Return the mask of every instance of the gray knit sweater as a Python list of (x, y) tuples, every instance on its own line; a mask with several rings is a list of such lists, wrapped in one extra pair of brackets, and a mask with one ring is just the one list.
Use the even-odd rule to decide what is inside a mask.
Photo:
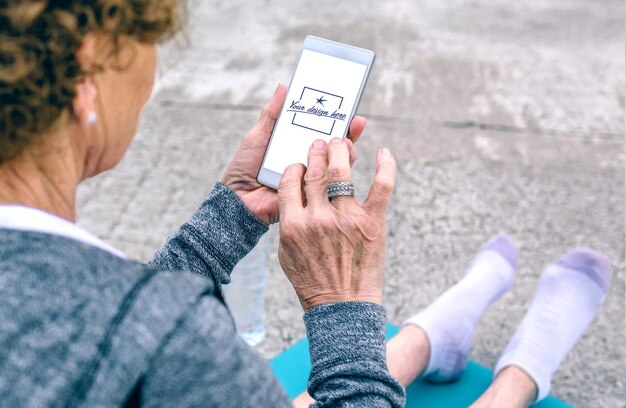
[[(266, 362), (238, 337), (230, 315), (221, 297), (221, 285), (230, 282), (229, 275), (235, 265), (256, 243), (267, 228), (252, 215), (233, 192), (218, 184), (191, 219), (171, 236), (149, 265), (123, 259), (103, 250), (63, 237), (40, 233), (0, 229), (0, 405), (12, 407), (69, 406), (103, 407), (118, 406), (288, 407), (292, 404)], [(312, 370), (308, 387), (318, 406), (345, 406), (400, 407), (404, 405), (404, 388), (390, 376), (386, 366), (384, 339), (385, 313), (381, 306), (360, 302), (346, 302), (312, 308), (303, 315), (311, 346)]]

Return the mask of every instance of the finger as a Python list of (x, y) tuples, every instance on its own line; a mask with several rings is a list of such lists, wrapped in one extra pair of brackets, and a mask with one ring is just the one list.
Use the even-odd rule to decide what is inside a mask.
[(384, 148), (378, 152), (377, 159), (377, 167), (375, 177), (367, 198), (364, 204), (367, 208), (378, 213), (385, 213), (395, 184), (396, 176), (396, 164), (394, 159), (388, 149)]
[(316, 140), (309, 149), (307, 160), (308, 165), (304, 178), (307, 206), (316, 207), (324, 206), (328, 204), (327, 191), (327, 172), (328, 163), (326, 142), (322, 140)]
[[(328, 168), (327, 172), (329, 185), (330, 183), (343, 182), (351, 182), (350, 152), (347, 144), (340, 139), (335, 138), (331, 140), (328, 146)], [(337, 207), (344, 205), (347, 202), (353, 201), (355, 197), (349, 196), (336, 196), (331, 199), (332, 204)]]
[(286, 87), (279, 83), (276, 88), (273, 96), (267, 104), (262, 109), (257, 125), (265, 136), (270, 137), (277, 119), (286, 97)]
[(349, 151), (350, 157), (350, 166), (352, 167), (356, 161), (357, 157), (357, 152), (352, 141), (346, 138), (342, 140), (347, 146)]
[(305, 168), (301, 163), (291, 165), (286, 168), (282, 176), (278, 189), (279, 215), (282, 221), (287, 217), (297, 217), (299, 213), (303, 208), (302, 184)]
[(347, 138), (348, 137), (352, 142), (356, 142), (362, 134), (367, 123), (367, 121), (364, 117), (360, 116), (354, 116), (350, 124)]

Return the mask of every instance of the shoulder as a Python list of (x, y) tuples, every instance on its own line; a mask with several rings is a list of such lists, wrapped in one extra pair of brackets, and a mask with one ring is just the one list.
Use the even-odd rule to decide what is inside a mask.
[[(126, 387), (130, 387), (146, 368), (149, 361), (167, 334), (175, 328), (177, 320), (194, 308), (198, 298), (205, 292), (206, 280), (192, 273), (158, 271), (146, 265), (118, 257), (106, 251), (69, 239), (45, 234), (0, 230), (0, 314), (8, 317), (0, 320), (0, 340), (5, 346), (0, 352), (0, 383), (8, 385), (9, 389), (0, 388), (0, 399), (25, 402), (30, 401), (38, 405), (67, 400), (78, 389), (90, 390), (99, 378), (107, 378), (105, 393), (100, 395), (123, 397)], [(26, 388), (18, 384), (32, 384)]]
[(204, 284), (205, 280), (194, 274), (175, 271), (159, 273), (148, 265), (120, 257), (105, 250), (68, 238), (48, 234), (0, 229), (0, 273), (4, 281), (10, 280), (13, 288), (26, 288), (31, 289), (20, 295), (34, 294), (39, 290), (46, 292), (60, 291), (59, 295), (71, 293), (75, 297), (88, 296), (93, 299), (93, 290), (100, 290), (100, 299), (115, 299), (138, 284), (145, 286), (148, 281), (153, 281), (153, 288), (146, 293), (158, 292), (157, 287), (163, 289), (167, 286), (174, 290), (185, 290), (189, 286), (197, 289)]
[[(122, 308), (130, 307), (132, 303), (157, 301), (162, 305), (177, 309), (190, 302), (206, 288), (206, 280), (195, 274), (176, 271), (159, 271), (145, 264), (119, 257), (104, 250), (70, 239), (46, 234), (0, 230), (0, 277), (4, 285), (0, 285), (0, 307), (13, 309), (14, 314), (30, 313), (34, 316), (45, 316), (48, 312), (59, 318), (66, 316), (72, 319), (78, 319), (86, 309), (94, 308), (90, 318), (109, 320)], [(145, 309), (146, 318), (151, 310)]]

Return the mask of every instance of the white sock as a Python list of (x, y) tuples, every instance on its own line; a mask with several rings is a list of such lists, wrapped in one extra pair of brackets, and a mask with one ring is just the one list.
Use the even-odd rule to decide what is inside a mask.
[(504, 368), (511, 365), (517, 366), (526, 372), (533, 380), (537, 386), (537, 402), (549, 394), (552, 375), (592, 319), (603, 302), (610, 282), (612, 272), (608, 260), (601, 254), (588, 249), (575, 249), (547, 268), (542, 275), (533, 301), (517, 330), (505, 349), (495, 368), (494, 377)]
[(474, 326), (486, 309), (509, 289), (515, 276), (515, 265), (517, 257), (517, 249), (513, 241), (505, 235), (497, 235), (485, 244), (475, 258), (471, 267), (462, 280), (442, 294), (427, 308), (405, 321), (403, 325), (414, 324), (422, 328), (427, 335), (430, 345), (430, 356), (428, 365), (422, 376), (431, 382), (447, 382), (456, 379), (465, 368), (471, 343)]

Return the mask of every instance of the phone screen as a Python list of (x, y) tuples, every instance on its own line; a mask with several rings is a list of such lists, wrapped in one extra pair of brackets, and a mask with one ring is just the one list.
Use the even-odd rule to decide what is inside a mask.
[(367, 72), (367, 65), (339, 58), (304, 48), (302, 52), (295, 72), (279, 119), (275, 126), (271, 142), (262, 167), (281, 174), (288, 165), (299, 162), (306, 165), (308, 149), (315, 140), (320, 139), (328, 141), (335, 137), (342, 138), (345, 134), (361, 88)]

